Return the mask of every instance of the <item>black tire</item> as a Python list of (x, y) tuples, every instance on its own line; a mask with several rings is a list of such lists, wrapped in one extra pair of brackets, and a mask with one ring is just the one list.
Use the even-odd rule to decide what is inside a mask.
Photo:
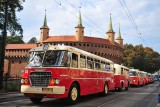
[(130, 85), (128, 81), (128, 86), (126, 87), (125, 88), (126, 91), (128, 91), (128, 87), (130, 87)]
[(118, 89), (119, 92), (121, 92), (123, 87), (123, 81), (121, 84), (121, 87), (119, 88)]
[(125, 90), (128, 91), (128, 87), (125, 87)]
[(140, 85), (138, 81), (138, 86), (136, 87), (140, 87)]
[(122, 90), (122, 88), (118, 88), (118, 91), (121, 92)]
[(106, 83), (104, 84), (104, 88), (102, 94), (104, 96), (106, 96), (107, 95), (109, 91), (108, 88), (108, 84)]
[(69, 104), (74, 104), (78, 101), (79, 97), (79, 89), (77, 85), (78, 84), (72, 84), (70, 88), (68, 96), (67, 101)]
[(43, 98), (36, 98), (30, 97), (30, 99), (33, 103), (38, 104), (40, 103)]

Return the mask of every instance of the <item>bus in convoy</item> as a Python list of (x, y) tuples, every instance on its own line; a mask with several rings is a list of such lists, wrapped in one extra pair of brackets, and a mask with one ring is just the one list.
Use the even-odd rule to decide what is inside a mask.
[(143, 84), (143, 85), (147, 85), (148, 83), (148, 73), (143, 71), (140, 72), (142, 72)]
[(120, 91), (123, 89), (121, 88), (125, 88), (125, 90), (128, 90), (129, 84), (130, 86), (129, 72), (129, 68), (126, 67), (118, 64), (114, 64), (114, 77), (115, 85), (115, 89), (119, 89), (117, 90)]
[(153, 75), (150, 73), (148, 73), (148, 81), (149, 83), (153, 83), (154, 81)]
[(138, 69), (139, 78), (140, 76), (139, 80), (139, 84), (140, 86), (145, 85), (144, 76), (144, 72), (139, 70)]
[(141, 85), (143, 85), (143, 80), (140, 74), (140, 71), (137, 69), (129, 69), (130, 81), (131, 79), (130, 85), (138, 86), (139, 87)]
[(44, 43), (44, 46), (34, 48), (29, 51), (29, 58), (28, 65), (25, 67), (23, 76), (21, 80), (22, 85), (21, 86), (21, 91), (25, 96), (29, 97), (32, 102), (35, 103), (39, 103), (44, 98), (66, 98), (68, 102), (72, 103), (72, 104), (76, 103), (76, 102), (80, 96), (97, 93), (102, 93), (103, 95), (107, 95), (107, 94), (110, 90), (114, 90), (114, 71), (113, 73), (114, 66), (112, 61), (106, 59), (101, 57), (82, 50), (70, 46), (60, 45), (45, 45)]

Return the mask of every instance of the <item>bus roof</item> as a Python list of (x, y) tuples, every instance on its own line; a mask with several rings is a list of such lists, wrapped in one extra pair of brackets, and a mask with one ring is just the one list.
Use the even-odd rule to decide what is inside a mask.
[(126, 69), (130, 69), (127, 67), (122, 65), (116, 64), (114, 64), (114, 67), (121, 67)]
[[(64, 45), (49, 45), (47, 49), (45, 51), (48, 50), (66, 50), (76, 53), (80, 53), (87, 56), (98, 59), (103, 60), (101, 61), (106, 61), (110, 63), (114, 63), (110, 60), (99, 56), (86, 51), (73, 47)], [(38, 47), (37, 47), (30, 50), (29, 52), (36, 51), (44, 51), (44, 49), (44, 47), (42, 46)]]

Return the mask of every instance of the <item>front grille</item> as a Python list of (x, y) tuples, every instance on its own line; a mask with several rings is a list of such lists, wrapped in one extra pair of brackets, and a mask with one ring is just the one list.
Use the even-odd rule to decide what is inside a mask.
[(47, 87), (49, 84), (49, 82), (51, 78), (51, 72), (32, 72), (31, 71), (30, 76), (31, 85), (37, 87)]

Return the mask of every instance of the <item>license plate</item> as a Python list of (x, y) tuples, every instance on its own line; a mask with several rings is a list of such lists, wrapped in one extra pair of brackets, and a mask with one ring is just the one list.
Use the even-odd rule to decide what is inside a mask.
[(53, 88), (42, 88), (42, 91), (47, 92), (53, 92)]

